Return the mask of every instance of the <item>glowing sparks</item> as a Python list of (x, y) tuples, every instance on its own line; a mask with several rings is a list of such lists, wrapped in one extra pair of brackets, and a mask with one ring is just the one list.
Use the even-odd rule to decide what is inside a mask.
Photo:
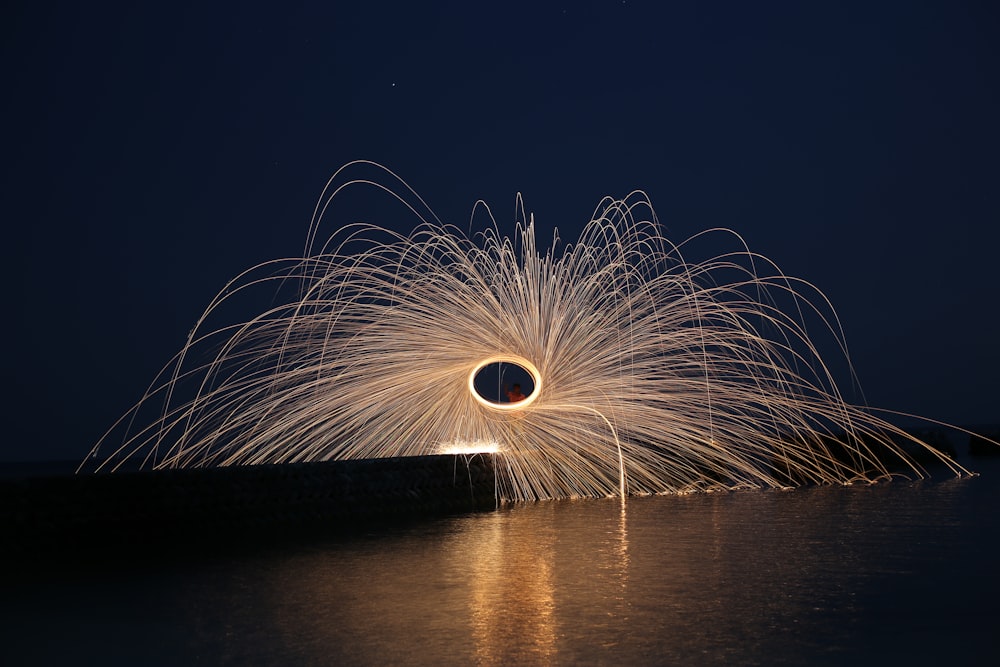
[[(847, 354), (837, 319), (822, 295), (805, 282), (786, 276), (727, 229), (712, 232), (734, 242), (736, 250), (693, 264), (663, 234), (646, 196), (636, 191), (624, 199), (604, 198), (576, 244), (537, 251), (534, 220), (520, 212), (513, 242), (493, 226), (472, 239), (438, 222), (405, 183), (398, 192), (367, 178), (342, 183), (343, 169), (334, 176), (319, 203), (303, 258), (268, 262), (239, 276), (211, 303), (181, 351), (142, 399), (98, 445), (121, 433), (123, 445), (107, 455), (107, 467), (136, 457), (151, 467), (233, 465), (420, 455), (444, 452), (494, 452), (500, 496), (513, 500), (875, 481), (900, 470), (922, 475), (916, 452), (939, 458), (958, 475), (965, 471), (927, 445), (843, 399), (831, 371), (806, 329), (806, 320)], [(409, 237), (364, 223), (342, 227), (319, 247), (320, 223), (345, 187), (362, 182), (392, 193), (418, 218)], [(517, 402), (485, 399), (473, 384), (479, 370), (498, 362), (516, 364), (532, 376), (534, 390)], [(262, 288), (275, 306), (241, 324), (209, 324), (235, 299)], [(144, 412), (157, 403), (163, 408), (156, 416)]]
[(456, 455), (463, 454), (479, 454), (488, 453), (492, 454), (500, 452), (500, 446), (498, 442), (492, 441), (458, 441), (441, 445), (436, 449), (435, 453), (442, 454)]

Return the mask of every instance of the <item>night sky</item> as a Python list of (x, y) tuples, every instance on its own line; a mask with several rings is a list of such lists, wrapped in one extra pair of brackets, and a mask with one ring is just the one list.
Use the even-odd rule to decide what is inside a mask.
[[(516, 192), (535, 215), (541, 245), (557, 230), (572, 242), (602, 196), (646, 190), (671, 240), (678, 242), (708, 227), (730, 227), (789, 274), (811, 281), (831, 299), (842, 321), (868, 403), (962, 425), (1000, 421), (1000, 267), (1000, 21), (992, 2), (609, 2), (584, 3), (232, 3), (24, 3), (5, 6), (2, 30), (5, 280), (6, 399), (1, 460), (82, 458), (180, 347), (199, 314), (228, 279), (260, 261), (301, 254), (315, 201), (333, 171), (355, 158), (379, 161), (407, 180), (444, 222), (466, 228), (476, 199), (490, 203), (502, 231), (512, 233)], [(413, 217), (384, 217), (384, 200), (372, 192), (372, 221), (408, 231)]]

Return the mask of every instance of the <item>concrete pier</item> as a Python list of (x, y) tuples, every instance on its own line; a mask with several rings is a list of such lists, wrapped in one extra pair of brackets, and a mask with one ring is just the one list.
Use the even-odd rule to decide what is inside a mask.
[(71, 475), (0, 480), (0, 531), (4, 532), (5, 554), (29, 554), (61, 547), (109, 547), (183, 541), (192, 539), (271, 540), (287, 535), (359, 530), (370, 523), (496, 508), (495, 479), (491, 456), (444, 455), (388, 459)]

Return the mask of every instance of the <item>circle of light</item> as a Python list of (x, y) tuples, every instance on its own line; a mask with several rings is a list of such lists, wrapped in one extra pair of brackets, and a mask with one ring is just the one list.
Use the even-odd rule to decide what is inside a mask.
[[(468, 386), (470, 391), (479, 404), (491, 409), (503, 412), (522, 409), (527, 407), (537, 399), (541, 390), (542, 380), (540, 372), (530, 361), (518, 356), (501, 354), (490, 357), (475, 366), (468, 377)], [(497, 402), (489, 401), (476, 390), (474, 382), (476, 376), (482, 369), (493, 363), (510, 363), (518, 366), (527, 371), (531, 375), (534, 386), (532, 393), (522, 400), (517, 402)]]

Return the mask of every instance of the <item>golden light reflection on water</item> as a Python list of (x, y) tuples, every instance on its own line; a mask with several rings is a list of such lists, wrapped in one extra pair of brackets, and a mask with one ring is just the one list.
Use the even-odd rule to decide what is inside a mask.
[(76, 662), (138, 664), (416, 665), (819, 664), (977, 664), (995, 651), (995, 600), (1000, 598), (1000, 581), (994, 576), (1000, 516), (982, 509), (1000, 505), (1000, 486), (984, 477), (929, 485), (904, 485), (638, 498), (520, 504), (493, 512), (383, 526), (343, 537), (187, 558), (195, 544), (156, 562), (130, 562), (79, 581), (56, 572), (5, 588), (0, 607), (5, 612), (5, 655), (9, 664), (66, 664), (68, 649)]
[(490, 524), (477, 533), (476, 539), (457, 545), (462, 550), (468, 549), (471, 557), (470, 602), (471, 627), (477, 663), (502, 664), (526, 655), (541, 661), (551, 658), (555, 653), (557, 631), (556, 627), (553, 570), (553, 552), (548, 548), (548, 540), (538, 531), (544, 531), (545, 526), (509, 522), (509, 515), (497, 513)]
[[(479, 530), (458, 534), (454, 544), (447, 547), (461, 553), (471, 553), (470, 606), (471, 630), (477, 664), (547, 664), (555, 660), (566, 637), (577, 631), (568, 627), (567, 611), (576, 608), (595, 610), (606, 620), (625, 614), (628, 606), (629, 558), (626, 505), (622, 501), (615, 525), (600, 520), (588, 523), (591, 533), (586, 540), (592, 549), (566, 548), (566, 536), (558, 531), (559, 516), (566, 517), (566, 511), (587, 506), (586, 501), (566, 501), (523, 507), (516, 506), (486, 517)], [(608, 648), (617, 642), (610, 634), (601, 641)], [(612, 518), (604, 511), (602, 519)]]
[(932, 531), (944, 544), (956, 525), (951, 492), (964, 488), (965, 479), (915, 492), (900, 484), (877, 488), (824, 488), (786, 493), (698, 494), (687, 496), (548, 502), (506, 506), (497, 511), (439, 520), (351, 538), (244, 565), (229, 572), (225, 595), (200, 606), (190, 603), (216, 585), (214, 572), (177, 590), (176, 611), (196, 620), (198, 641), (237, 661), (251, 654), (238, 638), (251, 626), (268, 637), (252, 656), (267, 662), (266, 650), (300, 664), (578, 664), (735, 663), (766, 663), (773, 653), (794, 646), (799, 658), (819, 649), (848, 652), (852, 644), (839, 638), (843, 626), (871, 616), (863, 597), (873, 581), (921, 566), (909, 563), (911, 540)]

